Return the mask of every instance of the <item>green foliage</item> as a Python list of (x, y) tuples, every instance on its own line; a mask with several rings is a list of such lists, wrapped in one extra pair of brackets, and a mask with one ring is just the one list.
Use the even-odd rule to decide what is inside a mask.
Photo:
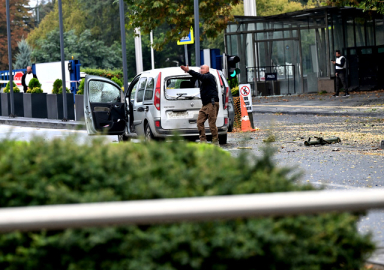
[(23, 39), (19, 42), (18, 43), (18, 48), (19, 52), (16, 55), (16, 60), (14, 68), (17, 69), (24, 69), (28, 66), (31, 66), (32, 64), (31, 59), (31, 55), (32, 49), (28, 44), (25, 39)]
[(83, 78), (80, 83), (79, 88), (79, 89), (76, 94), (81, 95), (85, 94), (84, 93), (84, 87), (85, 79)]
[[(15, 83), (14, 81), (13, 84), (13, 92), (15, 93), (19, 93), (20, 91), (20, 90), (16, 84)], [(6, 88), (4, 89), (4, 93), (10, 93), (10, 83), (9, 81), (6, 85)]]
[[(0, 235), (0, 269), (6, 270), (17, 269), (80, 269), (84, 270), (107, 269), (253, 269), (293, 269), (297, 270), (348, 269), (360, 269), (374, 248), (369, 236), (361, 234), (357, 231), (358, 214), (342, 213), (319, 214), (280, 218), (255, 218), (227, 221), (221, 220), (209, 222), (188, 222), (164, 225), (126, 226), (31, 232), (27, 233), (15, 232)], [(119, 201), (278, 192), (312, 190), (311, 185), (297, 185), (297, 174), (288, 169), (275, 167), (270, 149), (264, 149), (264, 154), (258, 157), (251, 157), (243, 154), (236, 158), (219, 148), (208, 145), (187, 144), (183, 142), (138, 144), (134, 143), (114, 144), (99, 140), (88, 140), (80, 146), (78, 138), (72, 137), (65, 140), (56, 139), (49, 141), (37, 137), (30, 143), (0, 140), (0, 207), (13, 207), (35, 205), (68, 204), (107, 201)]]
[(228, 80), (227, 80), (231, 89), (239, 86), (239, 85), (238, 81), (237, 76), (233, 78), (228, 78)]
[[(140, 28), (143, 34), (149, 34), (151, 30), (155, 29), (165, 24), (171, 26), (170, 30), (166, 32), (163, 39), (154, 41), (154, 48), (161, 50), (167, 43), (177, 41), (183, 36), (187, 36), (194, 21), (194, 0), (188, 0), (180, 2), (176, 2), (171, 0), (156, 1), (148, 0), (125, 0), (128, 7), (128, 16), (129, 20), (128, 27), (131, 29)], [(236, 5), (241, 1), (237, 0), (218, 0), (214, 1), (204, 0), (199, 1), (200, 21), (203, 27), (202, 32), (202, 36), (206, 36), (210, 38), (214, 38), (226, 28), (228, 21), (233, 20), (233, 16), (231, 12), (233, 5)]]
[[(63, 87), (61, 86), (58, 91), (58, 94), (62, 94), (63, 90)], [(66, 87), (66, 93), (71, 93), (69, 89)]]
[(233, 97), (238, 97), (239, 95), (239, 86), (237, 86), (232, 88), (231, 87), (231, 92)]
[(366, 11), (371, 10), (375, 10), (381, 14), (384, 14), (384, 3), (383, 1), (371, 0), (364, 0), (360, 1), (352, 0), (326, 0), (326, 4), (332, 6), (341, 7), (350, 6), (364, 9)]
[(37, 78), (32, 78), (29, 83), (28, 86), (28, 88), (32, 89), (36, 87), (38, 88), (42, 88), (40, 87), (42, 86)]
[(110, 79), (121, 87), (123, 87), (123, 84), (121, 80), (116, 77), (113, 77)]
[[(121, 47), (117, 41), (110, 46), (106, 46), (102, 40), (92, 39), (90, 30), (86, 30), (77, 36), (74, 30), (69, 31), (64, 33), (65, 58), (68, 59), (74, 58), (80, 60), (83, 67), (102, 68), (110, 69), (122, 66), (121, 57)], [(59, 49), (60, 45), (59, 30), (53, 30), (47, 34), (46, 39), (40, 39), (32, 54), (33, 59), (37, 62), (47, 62), (60, 61), (61, 58)]]
[(59, 89), (62, 88), (62, 80), (60, 79), (56, 79), (53, 84), (52, 94), (57, 94), (59, 93)]
[(31, 88), (27, 90), (27, 94), (28, 93), (36, 94), (43, 93), (43, 89), (42, 91), (41, 87), (34, 87), (32, 90)]
[(101, 69), (83, 68), (81, 68), (81, 72), (84, 72), (88, 75), (94, 75), (104, 77), (110, 79), (114, 78), (123, 79), (123, 74), (122, 70), (116, 69), (111, 70)]

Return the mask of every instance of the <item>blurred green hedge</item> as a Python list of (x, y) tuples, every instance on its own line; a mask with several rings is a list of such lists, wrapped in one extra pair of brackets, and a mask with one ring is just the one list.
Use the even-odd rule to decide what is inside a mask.
[(95, 75), (103, 77), (110, 79), (114, 78), (112, 77), (117, 77), (118, 79), (123, 80), (123, 74), (122, 70), (118, 69), (110, 70), (99, 69), (87, 68), (81, 68), (81, 72), (85, 72), (88, 75)]
[[(165, 225), (137, 226), (121, 226), (101, 228), (72, 229), (23, 233), (17, 232), (0, 235), (0, 269), (55, 269), (83, 270), (104, 269), (112, 270), (129, 269), (294, 269), (310, 270), (331, 269), (359, 269), (374, 249), (370, 236), (359, 234), (357, 228), (358, 214), (342, 214), (329, 213), (318, 215), (310, 215), (280, 218), (255, 218), (226, 221), (180, 223)], [(0, 207), (96, 202), (239, 194), (311, 190), (312, 186), (296, 184), (298, 175), (285, 168), (277, 168), (272, 160), (272, 149), (265, 149), (263, 155), (258, 158), (242, 154), (237, 159), (219, 148), (208, 145), (187, 144), (177, 140), (171, 143), (128, 143), (112, 144), (99, 140), (90, 140), (84, 145), (78, 144), (75, 136), (65, 140), (56, 139), (50, 142), (37, 138), (31, 143), (0, 140)]]

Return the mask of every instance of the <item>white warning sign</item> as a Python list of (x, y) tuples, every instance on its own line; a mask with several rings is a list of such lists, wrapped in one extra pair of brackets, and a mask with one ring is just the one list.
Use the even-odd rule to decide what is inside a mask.
[(252, 106), (252, 102), (251, 89), (250, 84), (240, 84), (239, 87), (239, 92), (242, 97), (243, 95), (245, 105), (247, 109), (248, 112), (252, 112), (253, 110)]

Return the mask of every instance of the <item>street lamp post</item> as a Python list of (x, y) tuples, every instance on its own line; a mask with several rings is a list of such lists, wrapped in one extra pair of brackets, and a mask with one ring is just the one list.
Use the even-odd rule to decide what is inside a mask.
[(63, 105), (63, 121), (67, 121), (68, 119), (67, 111), (66, 86), (65, 70), (64, 45), (63, 29), (63, 25), (62, 6), (62, 1), (58, 0), (59, 21), (60, 31), (60, 46), (61, 60), (62, 80), (62, 85)]
[(200, 66), (200, 42), (199, 23), (199, 2), (198, 0), (194, 0), (194, 9), (195, 33), (195, 52), (196, 66)]
[(6, 0), (6, 16), (7, 24), (8, 50), (9, 73), (10, 93), (10, 106), (11, 108), (10, 117), (15, 117), (14, 99), (13, 84), (12, 65), (12, 55), (11, 40), (10, 21), (10, 13), (9, 0)]

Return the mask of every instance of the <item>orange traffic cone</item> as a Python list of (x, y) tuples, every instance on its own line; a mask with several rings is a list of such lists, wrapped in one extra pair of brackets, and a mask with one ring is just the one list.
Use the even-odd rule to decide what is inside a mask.
[(253, 129), (250, 122), (249, 117), (246, 106), (244, 100), (243, 96), (241, 94), (240, 96), (241, 116), (241, 130), (244, 132), (252, 131), (256, 131), (256, 129)]

